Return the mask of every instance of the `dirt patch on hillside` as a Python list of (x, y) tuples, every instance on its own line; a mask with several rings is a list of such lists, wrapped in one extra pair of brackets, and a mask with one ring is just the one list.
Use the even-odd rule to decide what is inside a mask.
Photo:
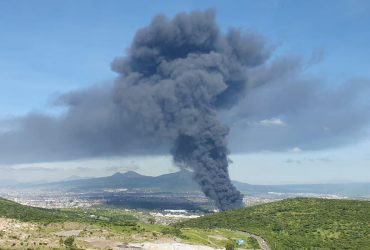
[[(151, 250), (214, 250), (216, 249), (208, 246), (196, 245), (194, 245), (176, 242), (145, 242), (143, 243), (131, 243), (126, 246), (131, 247), (135, 247), (140, 249)], [(131, 248), (126, 248), (129, 249)]]
[(34, 230), (36, 229), (36, 225), (29, 223), (21, 222), (11, 219), (4, 218), (0, 218), (0, 230), (10, 232), (17, 232), (25, 230)]
[(218, 240), (228, 240), (228, 238), (227, 238), (222, 235), (209, 235), (210, 238)]
[(82, 230), (63, 230), (65, 231), (56, 232), (55, 235), (61, 237), (79, 236), (79, 234), (80, 234)]

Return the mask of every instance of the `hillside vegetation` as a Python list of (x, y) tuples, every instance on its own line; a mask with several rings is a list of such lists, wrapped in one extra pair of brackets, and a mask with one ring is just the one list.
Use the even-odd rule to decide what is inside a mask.
[(194, 244), (205, 245), (217, 248), (221, 248), (230, 243), (235, 244), (237, 239), (243, 239), (245, 242), (242, 249), (260, 249), (256, 240), (246, 234), (225, 229), (208, 230), (193, 228), (187, 228), (181, 229), (171, 226), (155, 224), (156, 219), (147, 213), (131, 211), (127, 211), (119, 209), (101, 209), (97, 208), (81, 209), (45, 209), (26, 206), (7, 200), (0, 198), (0, 250), (5, 249), (98, 249), (115, 249), (133, 243), (151, 242), (155, 241), (160, 243), (177, 242), (194, 245)]
[(224, 212), (179, 223), (177, 226), (184, 228), (201, 228), (206, 229), (213, 228), (220, 228), (244, 231), (256, 234), (262, 237), (268, 242), (272, 249), (370, 249), (370, 201), (336, 200), (297, 198), (231, 211)]
[[(90, 209), (88, 214), (86, 210), (75, 209), (71, 210), (51, 209), (46, 209), (27, 206), (19, 204), (15, 202), (0, 198), (0, 217), (14, 219), (25, 222), (35, 222), (47, 224), (49, 223), (64, 222), (97, 222), (104, 223), (109, 222), (112, 224), (125, 224), (131, 222), (137, 221), (137, 218), (127, 213), (112, 210), (104, 209)], [(94, 214), (93, 218), (90, 214)]]

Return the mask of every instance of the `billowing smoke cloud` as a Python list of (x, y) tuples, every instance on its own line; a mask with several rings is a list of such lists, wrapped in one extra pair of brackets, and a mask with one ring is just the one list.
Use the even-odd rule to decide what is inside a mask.
[(54, 104), (68, 108), (60, 117), (32, 113), (22, 117), (4, 120), (0, 120), (0, 164), (58, 161), (105, 156), (119, 156), (172, 153), (174, 161), (180, 167), (193, 169), (195, 180), (200, 184), (207, 196), (213, 199), (222, 210), (240, 206), (242, 197), (238, 191), (230, 184), (228, 170), (228, 148), (227, 140), (230, 126), (230, 146), (233, 152), (246, 152), (264, 150), (284, 151), (295, 147), (305, 150), (314, 150), (353, 143), (363, 138), (370, 121), (370, 111), (368, 99), (370, 94), (369, 79), (352, 80), (344, 84), (329, 85), (321, 79), (311, 77), (305, 73), (305, 65), (299, 60), (292, 58), (269, 59), (270, 51), (262, 37), (252, 33), (245, 33), (232, 29), (225, 33), (220, 31), (214, 19), (214, 13), (209, 11), (178, 15), (171, 21), (162, 16), (155, 17), (149, 26), (138, 31), (125, 57), (115, 59), (111, 68), (119, 74), (116, 81), (61, 95)]
[(216, 24), (213, 11), (187, 13), (182, 13), (170, 20), (163, 16), (156, 16), (149, 26), (138, 31), (126, 56), (114, 60), (111, 68), (120, 75), (110, 87), (98, 87), (61, 96), (56, 103), (60, 105), (66, 105), (70, 108), (64, 117), (54, 118), (43, 115), (30, 115), (19, 120), (19, 129), (4, 134), (1, 138), (14, 144), (2, 148), (6, 151), (20, 150), (29, 152), (20, 155), (25, 159), (37, 161), (40, 156), (37, 152), (41, 149), (48, 151), (42, 160), (53, 160), (59, 154), (72, 158), (78, 158), (85, 155), (114, 154), (112, 155), (138, 153), (139, 150), (154, 149), (160, 152), (167, 150), (171, 152), (174, 161), (179, 167), (192, 169), (194, 177), (206, 195), (222, 210), (238, 207), (242, 206), (242, 196), (231, 183), (228, 171), (228, 157), (227, 136), (230, 129), (220, 121), (216, 110), (233, 107), (244, 95), (249, 87), (248, 78), (249, 70), (265, 62), (270, 53), (262, 38), (255, 34), (232, 29), (225, 33), (221, 32)]
[(172, 151), (174, 162), (183, 167), (193, 169), (194, 178), (208, 197), (215, 201), (216, 205), (223, 210), (242, 206), (242, 196), (230, 182), (228, 170), (228, 159), (227, 136), (230, 129), (221, 123), (215, 110), (233, 106), (245, 93), (247, 86), (248, 69), (259, 65), (265, 61), (269, 54), (260, 38), (252, 34), (244, 34), (237, 30), (231, 30), (225, 34), (221, 33), (214, 20), (214, 13), (209, 11), (178, 15), (171, 21), (162, 16), (157, 16), (149, 26), (138, 31), (126, 57), (116, 59), (112, 64), (112, 68), (122, 76), (115, 82), (114, 101), (129, 118), (137, 122), (135, 134), (144, 134), (145, 136), (166, 138), (174, 142)]

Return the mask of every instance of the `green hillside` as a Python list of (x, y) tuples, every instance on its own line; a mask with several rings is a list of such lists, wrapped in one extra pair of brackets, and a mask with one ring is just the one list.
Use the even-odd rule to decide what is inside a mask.
[(298, 199), (292, 199), (231, 211), (224, 212), (183, 222), (176, 225), (185, 228), (220, 228), (245, 231), (259, 235), (265, 239), (273, 249), (370, 249), (370, 201), (336, 200), (314, 199), (300, 198)]
[[(100, 216), (109, 219), (107, 220), (101, 220), (103, 223), (107, 221), (113, 224), (124, 224), (128, 222), (137, 221), (135, 217), (126, 213), (119, 213), (120, 210), (89, 209), (90, 213), (86, 213), (86, 210), (72, 209), (74, 210), (48, 209), (38, 208), (22, 205), (18, 203), (4, 199), (0, 198), (0, 217), (14, 219), (21, 221), (28, 222), (48, 223), (65, 222), (92, 222), (101, 221), (96, 219)], [(92, 218), (89, 216), (93, 212), (96, 217)]]
[[(101, 209), (97, 208), (60, 210), (58, 209), (44, 209), (26, 206), (7, 200), (0, 198), (0, 225), (2, 222), (3, 227), (0, 231), (0, 250), (5, 249), (14, 249), (18, 250), (29, 249), (37, 249), (41, 250), (54, 249), (120, 249), (128, 243), (157, 242), (179, 242), (194, 245), (205, 245), (217, 248), (221, 248), (230, 243), (235, 244), (236, 240), (243, 239), (245, 242), (242, 249), (259, 249), (258, 243), (255, 239), (244, 233), (224, 229), (208, 230), (193, 228), (189, 228), (179, 229), (172, 226), (161, 225), (156, 223), (157, 218), (141, 212), (127, 211), (119, 209)], [(67, 245), (68, 241), (72, 241), (73, 247)], [(73, 237), (67, 235), (72, 231)]]

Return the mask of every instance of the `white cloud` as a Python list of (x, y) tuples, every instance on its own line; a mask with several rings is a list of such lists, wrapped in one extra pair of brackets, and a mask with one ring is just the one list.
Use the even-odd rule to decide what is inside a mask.
[(285, 124), (286, 123), (282, 120), (278, 118), (270, 118), (272, 119), (268, 119), (262, 120), (260, 121), (259, 124), (265, 126), (284, 126)]
[(0, 120), (0, 134), (3, 133), (11, 132), (11, 131), (15, 130), (15, 125), (9, 122), (4, 120)]
[(298, 153), (302, 152), (302, 149), (298, 147), (295, 147), (288, 150), (288, 151), (292, 153)]
[(57, 181), (65, 179), (71, 176), (92, 177), (96, 177), (107, 176), (117, 172), (135, 171), (141, 174), (155, 176), (172, 172), (178, 171), (178, 168), (174, 165), (170, 155), (165, 155), (163, 156), (144, 156), (93, 158), (70, 161), (50, 162), (24, 164), (4, 165), (0, 165), (0, 179), (10, 179), (22, 182), (27, 182), (43, 180), (52, 181)]

